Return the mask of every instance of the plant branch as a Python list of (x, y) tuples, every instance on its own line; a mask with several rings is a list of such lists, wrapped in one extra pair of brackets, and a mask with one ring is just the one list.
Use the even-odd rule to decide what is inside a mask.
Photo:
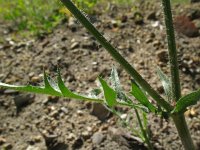
[(170, 62), (171, 75), (172, 87), (173, 100), (176, 101), (178, 101), (181, 96), (180, 84), (179, 73), (178, 63), (177, 58), (177, 54), (175, 38), (173, 24), (171, 9), (170, 0), (162, 0), (163, 7), (164, 13), (165, 22), (166, 26), (167, 37), (168, 45), (169, 56)]
[(140, 118), (140, 116), (137, 109), (134, 109), (135, 111), (138, 122), (143, 136), (145, 140), (145, 142), (148, 146), (148, 149), (150, 150), (154, 150), (154, 149), (150, 141), (148, 135), (147, 137), (147, 132), (145, 128), (144, 130), (144, 127)]
[(172, 106), (167, 102), (150, 86), (135, 69), (128, 63), (114, 47), (103, 37), (100, 33), (90, 22), (77, 8), (73, 3), (71, 0), (60, 0), (79, 21), (98, 41), (111, 55), (134, 79), (137, 83), (137, 84), (141, 86), (141, 88), (147, 92), (156, 102), (168, 111), (170, 111), (172, 110)]

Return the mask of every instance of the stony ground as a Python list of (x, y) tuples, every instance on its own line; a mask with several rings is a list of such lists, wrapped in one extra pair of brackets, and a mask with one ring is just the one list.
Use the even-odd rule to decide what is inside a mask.
[[(15, 91), (2, 89), (0, 92), (0, 149), (27, 150), (64, 150), (68, 149), (95, 150), (130, 150), (147, 149), (143, 142), (128, 129), (122, 128), (122, 124), (117, 117), (109, 113), (102, 105), (42, 95), (37, 95), (21, 93)], [(0, 44), (0, 81), (7, 83), (40, 85), (42, 82), (43, 67), (54, 77), (57, 65), (61, 68), (62, 75), (66, 83), (71, 90), (82, 93), (87, 93), (96, 87), (95, 79), (100, 75), (108, 79), (113, 64), (118, 70), (123, 87), (126, 91), (130, 91), (130, 77), (119, 65), (115, 63), (111, 57), (97, 42), (75, 19), (71, 17), (67, 21), (63, 21), (51, 34), (41, 36), (40, 38), (30, 40), (16, 39), (11, 38), (6, 25), (1, 24), (0, 32), (4, 40)], [(165, 31), (161, 9), (157, 5), (147, 2), (137, 10), (130, 8), (125, 8), (113, 5), (109, 6), (107, 11), (103, 12), (98, 12), (93, 16), (88, 16), (94, 24), (104, 35), (120, 52), (142, 75), (159, 93), (163, 94), (163, 89), (155, 71), (158, 66), (167, 74), (169, 74)], [(199, 88), (200, 84), (200, 42), (199, 30), (200, 6), (198, 2), (187, 6), (174, 6), (175, 22), (178, 52), (180, 63), (180, 67), (182, 94), (186, 94)], [(148, 126), (151, 131), (151, 139), (155, 148), (161, 150), (167, 150), (182, 149), (176, 130), (171, 120), (164, 120), (149, 113), (149, 124)], [(200, 149), (200, 103), (190, 108), (189, 108), (185, 115), (193, 138), (197, 149)], [(133, 111), (126, 108), (119, 109), (125, 118), (132, 116), (130, 123), (133, 129), (137, 127), (137, 123), (133, 121), (134, 117)], [(100, 10), (104, 10), (105, 7), (99, 5)]]

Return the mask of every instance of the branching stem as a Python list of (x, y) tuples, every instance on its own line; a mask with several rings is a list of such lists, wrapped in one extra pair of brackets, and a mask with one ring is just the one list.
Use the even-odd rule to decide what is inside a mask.
[(167, 102), (150, 86), (142, 77), (128, 62), (107, 40), (103, 37), (100, 33), (90, 22), (77, 8), (73, 3), (71, 0), (61, 0), (62, 2), (69, 10), (79, 21), (98, 41), (111, 55), (131, 76), (143, 90), (144, 90), (160, 105), (169, 112), (170, 111), (172, 110), (172, 106)]

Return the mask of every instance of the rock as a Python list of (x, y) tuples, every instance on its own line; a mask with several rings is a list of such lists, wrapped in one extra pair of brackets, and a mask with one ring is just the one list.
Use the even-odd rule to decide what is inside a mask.
[(26, 94), (22, 93), (24, 94), (20, 94), (14, 97), (14, 101), (16, 106), (18, 110), (27, 105), (32, 103), (34, 99), (35, 96), (31, 94)]
[(90, 132), (93, 130), (92, 127), (88, 127), (90, 126), (86, 127), (87, 131)]
[(27, 140), (27, 142), (31, 145), (35, 145), (33, 144), (40, 143), (43, 139), (43, 137), (39, 135), (40, 136), (31, 136), (30, 139)]
[(83, 49), (96, 50), (98, 49), (98, 47), (97, 43), (93, 41), (87, 41), (89, 40), (85, 41), (82, 43), (82, 47)]
[(35, 73), (33, 72), (31, 72), (27, 75), (31, 78), (33, 77)]
[(151, 23), (151, 26), (155, 28), (159, 27), (160, 26), (160, 22), (159, 21), (155, 21)]
[(184, 112), (185, 116), (193, 118), (193, 117), (197, 117), (198, 113), (197, 112), (194, 108), (190, 108), (192, 109), (188, 109), (185, 113)]
[(4, 90), (4, 94), (15, 94), (20, 93), (18, 91), (9, 89), (5, 89), (7, 90)]
[(103, 142), (104, 138), (105, 140), (105, 134), (104, 136), (101, 132), (97, 132), (93, 134), (92, 139), (92, 143), (96, 145), (98, 145)]
[(112, 128), (114, 127), (109, 127), (108, 132), (109, 130), (109, 135), (110, 135), (112, 139), (120, 145), (122, 145), (132, 149), (136, 149), (138, 150), (142, 149), (143, 150), (147, 150), (147, 149), (143, 142), (140, 138), (133, 136), (126, 132), (122, 129)]
[(39, 76), (35, 76), (31, 77), (31, 82), (35, 82), (33, 83), (38, 82), (41, 80), (41, 77)]
[(147, 19), (150, 20), (155, 20), (153, 21), (157, 20), (156, 16), (156, 12), (152, 12), (148, 14)]
[(81, 110), (77, 110), (77, 114), (80, 116), (83, 116), (84, 112)]
[(56, 118), (59, 116), (59, 111), (57, 110), (52, 111), (49, 115), (50, 116)]
[(71, 133), (67, 136), (67, 140), (72, 141), (74, 138), (75, 140), (76, 135), (75, 137), (75, 134)]
[(123, 114), (119, 117), (122, 119), (126, 119), (128, 115), (127, 114)]
[(118, 21), (116, 20), (111, 20), (111, 23), (114, 28), (118, 27)]
[(156, 50), (156, 55), (159, 61), (162, 62), (166, 63), (168, 60), (168, 54), (166, 50), (158, 50), (157, 52)]
[(81, 134), (82, 137), (86, 140), (90, 138), (91, 134), (87, 131), (83, 131)]
[(70, 49), (75, 49), (79, 47), (80, 46), (79, 42), (73, 42), (70, 47)]
[(105, 106), (99, 103), (93, 103), (92, 105), (92, 109), (91, 114), (97, 117), (99, 120), (104, 121), (108, 118), (110, 114), (109, 110), (107, 110)]
[(198, 29), (200, 29), (200, 20), (198, 19), (194, 20), (193, 21), (193, 22)]
[(76, 25), (77, 27), (76, 23), (77, 25), (76, 20), (74, 17), (70, 17), (68, 20), (68, 25), (72, 32), (76, 32), (77, 30), (77, 28)]
[(66, 79), (69, 83), (70, 82), (76, 81), (76, 79), (74, 75), (70, 73), (71, 74), (68, 74)]
[(126, 139), (123, 137), (124, 133), (122, 130), (115, 128), (111, 127), (110, 126), (108, 130), (110, 137), (111, 135), (112, 140), (113, 140), (120, 144), (121, 145), (127, 146), (128, 148), (129, 145)]
[(184, 15), (180, 16), (175, 17), (174, 22), (174, 26), (177, 32), (180, 33), (181, 33), (189, 37), (195, 37), (199, 36), (199, 31), (197, 27), (196, 28), (195, 24), (189, 19), (190, 18)]
[(96, 72), (92, 74), (88, 77), (88, 81), (90, 82), (94, 82), (97, 78), (99, 74), (100, 73)]
[(145, 41), (145, 43), (149, 44), (147, 43), (152, 43), (153, 42), (153, 38), (147, 38)]
[(35, 146), (29, 145), (26, 150), (40, 150), (40, 148)]
[(73, 149), (77, 149), (81, 148), (84, 143), (83, 139), (80, 137), (76, 139), (72, 146)]
[(65, 107), (61, 107), (60, 110), (66, 114), (70, 113), (69, 112), (69, 110)]

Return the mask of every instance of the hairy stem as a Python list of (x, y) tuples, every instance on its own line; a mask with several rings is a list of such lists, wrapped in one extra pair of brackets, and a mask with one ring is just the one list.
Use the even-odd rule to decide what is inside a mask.
[[(162, 0), (164, 14), (165, 20), (166, 30), (167, 34), (168, 46), (169, 55), (170, 63), (171, 74), (172, 88), (173, 100), (176, 102), (180, 99), (181, 95), (180, 81), (179, 76), (179, 71), (177, 57), (177, 53), (175, 40), (173, 24), (170, 0)], [(183, 113), (179, 113), (172, 116), (174, 122), (178, 131), (178, 133), (184, 146), (185, 150), (193, 150), (195, 149), (194, 146), (191, 136), (189, 132), (187, 124)]]
[(175, 38), (174, 33), (173, 23), (171, 9), (170, 0), (162, 0), (164, 13), (166, 28), (167, 35), (168, 47), (170, 63), (171, 75), (172, 85), (172, 89), (173, 99), (174, 101), (178, 101), (181, 96), (180, 84), (179, 73), (178, 63), (177, 58), (177, 54)]
[(185, 150), (195, 150), (195, 148), (190, 134), (189, 131), (185, 118), (183, 114), (177, 114), (171, 117), (173, 118), (173, 119), (176, 127), (178, 131), (180, 138), (181, 138), (181, 142), (183, 143)]
[(126, 61), (124, 57), (122, 57), (120, 53), (103, 37), (100, 33), (90, 22), (77, 8), (72, 2), (71, 0), (60, 0), (79, 21), (98, 41), (111, 55), (126, 71), (130, 74), (137, 83), (139, 85), (160, 105), (168, 111), (170, 111), (172, 110), (172, 106), (167, 102), (150, 86), (135, 69)]

